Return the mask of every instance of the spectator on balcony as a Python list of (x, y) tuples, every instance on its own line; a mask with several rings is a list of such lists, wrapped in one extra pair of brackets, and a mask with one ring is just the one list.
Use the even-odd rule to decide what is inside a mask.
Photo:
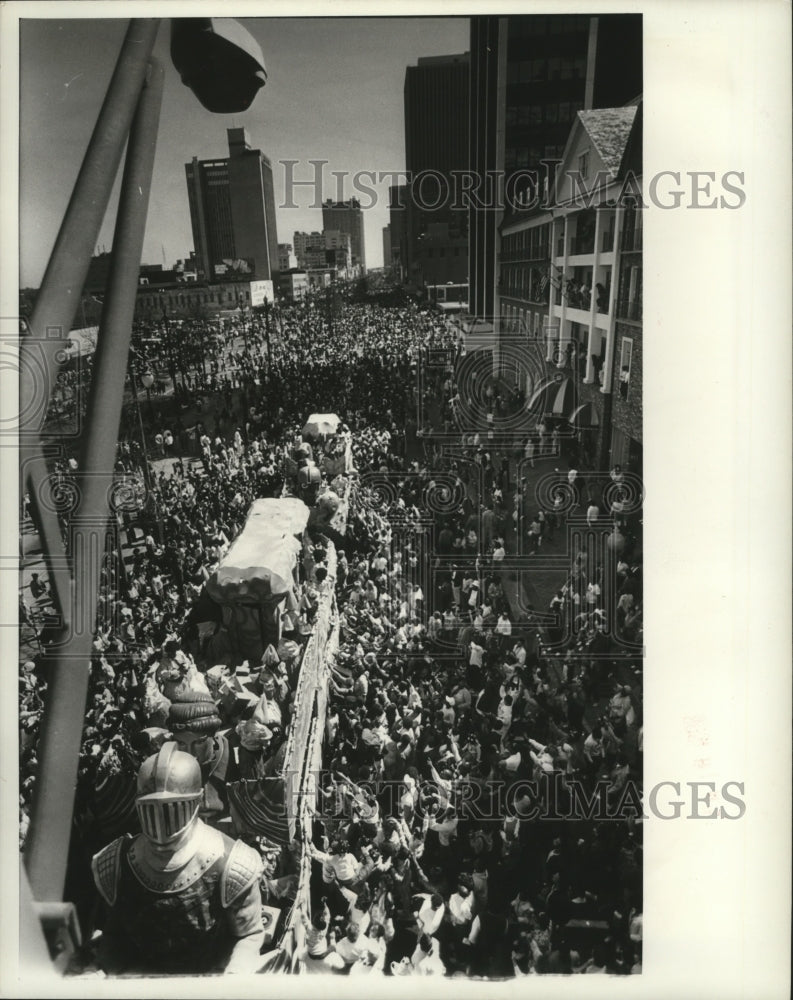
[(595, 284), (597, 308), (598, 312), (604, 313), (608, 311), (608, 297), (609, 299), (608, 289), (601, 283)]
[(619, 377), (620, 386), (619, 388), (621, 397), (627, 400), (630, 378), (629, 366), (622, 366), (622, 367)]

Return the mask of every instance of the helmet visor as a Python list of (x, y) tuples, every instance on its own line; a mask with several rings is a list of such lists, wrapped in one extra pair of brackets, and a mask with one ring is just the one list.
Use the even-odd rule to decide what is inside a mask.
[(157, 844), (165, 844), (174, 839), (186, 829), (198, 812), (199, 797), (187, 799), (179, 799), (139, 800), (136, 804), (138, 814), (144, 835)]

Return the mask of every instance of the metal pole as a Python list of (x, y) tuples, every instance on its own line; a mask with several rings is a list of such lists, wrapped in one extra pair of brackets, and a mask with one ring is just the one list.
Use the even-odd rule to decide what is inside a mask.
[[(63, 346), (63, 337), (70, 329), (85, 282), (90, 262), (128, 135), (159, 25), (160, 19), (132, 19), (129, 27), (49, 261), (29, 324), (31, 336), (22, 338), (20, 344), (20, 429), (23, 434), (42, 429), (57, 367), (56, 354)], [(59, 331), (59, 336), (51, 337), (52, 330)]]
[(144, 473), (144, 480), (147, 492), (151, 492), (151, 485), (148, 454), (145, 433), (140, 404), (138, 386), (135, 377), (134, 368), (131, 364), (129, 369), (138, 420), (140, 434), (143, 459)]
[(82, 463), (82, 497), (72, 523), (73, 578), (74, 616), (71, 637), (52, 665), (41, 732), (38, 775), (25, 860), (34, 897), (39, 900), (61, 900), (64, 889), (80, 746), (83, 731), (101, 567), (108, 540), (109, 491), (112, 485), (127, 359), (130, 340), (162, 96), (163, 68), (152, 60), (138, 103), (129, 139), (113, 245), (113, 259), (97, 345)]

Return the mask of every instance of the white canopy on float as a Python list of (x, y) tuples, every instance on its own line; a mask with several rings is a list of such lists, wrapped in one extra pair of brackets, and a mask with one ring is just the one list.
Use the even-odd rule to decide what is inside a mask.
[(245, 603), (272, 603), (280, 600), (295, 589), (297, 566), (302, 553), (304, 533), (308, 522), (309, 508), (296, 497), (258, 499), (251, 505), (243, 529), (211, 575), (207, 585), (208, 594), (220, 604)]
[(341, 422), (339, 417), (335, 414), (331, 413), (315, 413), (310, 415), (303, 429), (302, 433), (304, 438), (317, 438), (332, 435), (337, 433)]

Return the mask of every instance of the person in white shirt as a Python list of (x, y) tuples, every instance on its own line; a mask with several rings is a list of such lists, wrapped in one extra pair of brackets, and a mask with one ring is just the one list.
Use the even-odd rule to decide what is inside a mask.
[(457, 835), (457, 829), (459, 821), (452, 808), (448, 808), (445, 812), (438, 817), (431, 819), (429, 825), (429, 829), (438, 833), (438, 839), (441, 847), (448, 848)]
[(449, 920), (452, 926), (464, 937), (467, 932), (473, 917), (474, 898), (468, 885), (460, 881), (456, 892), (451, 895), (448, 902)]
[(354, 924), (358, 926), (360, 933), (365, 935), (369, 929), (371, 920), (369, 912), (372, 902), (369, 886), (365, 883), (358, 892), (344, 887), (340, 887), (341, 893), (349, 904), (348, 914), (350, 925)]
[(508, 733), (512, 722), (513, 702), (514, 700), (512, 694), (506, 694), (499, 703), (496, 713), (497, 720), (500, 725), (500, 729), (502, 744), (502, 748), (504, 739)]
[(376, 943), (371, 941), (361, 932), (357, 924), (350, 922), (344, 937), (335, 943), (335, 951), (342, 959), (346, 966), (351, 966), (360, 959), (368, 955), (374, 958), (379, 957), (380, 950)]
[(446, 971), (444, 964), (440, 958), (438, 942), (430, 935), (422, 934), (411, 957), (411, 965), (415, 975), (444, 975)]
[(437, 892), (430, 895), (422, 894), (424, 901), (420, 909), (415, 914), (419, 933), (433, 937), (440, 927), (446, 910), (442, 897)]
[(377, 937), (369, 936), (368, 940), (371, 950), (361, 957), (350, 967), (349, 975), (370, 974), (376, 972), (382, 972), (385, 964), (387, 942), (382, 927), (376, 927)]
[(589, 498), (586, 515), (587, 525), (591, 527), (597, 522), (600, 513), (599, 508), (593, 499)]
[(554, 759), (553, 754), (549, 751), (553, 748), (547, 747), (532, 739), (527, 740), (534, 749), (530, 753), (531, 759), (540, 770), (546, 773), (552, 773), (554, 769)]
[(353, 882), (359, 871), (360, 866), (356, 859), (347, 849), (346, 844), (340, 841), (334, 841), (331, 845), (328, 853), (320, 851), (310, 842), (309, 847), (312, 858), (322, 863), (323, 883), (330, 884), (337, 880), (340, 885), (348, 886)]
[(590, 610), (593, 610), (597, 604), (601, 593), (601, 589), (597, 582), (590, 581), (587, 586), (585, 598)]

